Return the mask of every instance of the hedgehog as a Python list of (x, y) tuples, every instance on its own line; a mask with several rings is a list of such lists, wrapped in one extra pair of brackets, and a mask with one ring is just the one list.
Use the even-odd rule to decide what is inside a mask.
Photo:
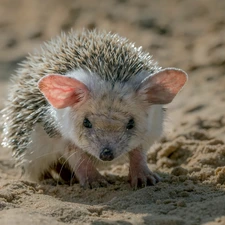
[[(154, 185), (161, 180), (160, 176), (150, 170), (148, 166), (146, 153), (152, 144), (159, 139), (163, 131), (164, 105), (171, 102), (187, 81), (187, 75), (183, 70), (175, 68), (162, 68), (153, 60), (151, 55), (145, 52), (127, 39), (111, 32), (93, 30), (73, 31), (64, 33), (44, 44), (41, 49), (31, 54), (21, 63), (20, 67), (12, 77), (10, 91), (5, 107), (2, 112), (3, 116), (3, 146), (11, 148), (17, 165), (21, 166), (26, 176), (35, 181), (41, 181), (47, 177), (58, 179), (64, 172), (65, 176), (76, 179), (81, 186), (90, 188), (103, 186), (107, 184), (106, 178), (98, 171), (97, 165), (111, 163), (125, 156), (129, 159), (129, 182), (134, 189), (150, 185)], [(58, 172), (58, 176), (54, 175), (53, 169)]]

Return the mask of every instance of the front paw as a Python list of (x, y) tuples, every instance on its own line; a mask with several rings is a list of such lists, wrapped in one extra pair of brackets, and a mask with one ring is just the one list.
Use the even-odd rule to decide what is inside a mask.
[(108, 183), (104, 177), (96, 170), (94, 173), (91, 173), (86, 176), (81, 175), (79, 178), (79, 182), (81, 187), (85, 189), (91, 188), (90, 189), (102, 187), (107, 187), (108, 185)]
[(85, 153), (81, 150), (75, 146), (71, 145), (68, 150), (69, 150), (69, 152), (68, 161), (71, 169), (75, 175), (80, 184), (80, 186), (86, 189), (91, 188), (106, 187), (108, 183), (105, 178), (101, 175), (95, 167), (91, 156)]
[(142, 188), (147, 186), (151, 186), (154, 185), (160, 181), (162, 181), (161, 180), (160, 176), (154, 173), (146, 166), (147, 167), (135, 168), (130, 168), (129, 174), (128, 176), (130, 184), (133, 189)]
[(91, 188), (106, 187), (108, 183), (106, 180), (98, 171), (93, 165), (92, 161), (90, 160), (85, 160), (85, 159), (83, 156), (84, 159), (82, 163), (80, 163), (78, 167), (74, 171), (77, 178), (79, 180), (80, 186), (84, 188), (84, 189)]

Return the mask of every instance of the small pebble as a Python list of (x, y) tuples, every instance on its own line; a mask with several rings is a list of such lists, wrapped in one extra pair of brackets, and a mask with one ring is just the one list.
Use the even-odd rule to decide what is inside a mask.
[(181, 207), (185, 207), (186, 205), (186, 204), (184, 200), (181, 200), (177, 201), (177, 206)]
[(181, 167), (175, 167), (171, 172), (171, 174), (175, 176), (186, 175), (188, 174), (188, 170)]

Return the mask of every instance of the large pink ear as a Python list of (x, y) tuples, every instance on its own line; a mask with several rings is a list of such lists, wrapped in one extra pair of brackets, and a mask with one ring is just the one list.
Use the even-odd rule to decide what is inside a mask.
[(40, 90), (44, 95), (50, 104), (54, 107), (58, 109), (64, 108), (79, 103), (83, 102), (87, 97), (89, 92), (88, 88), (81, 82), (73, 78), (61, 75), (55, 74), (51, 74), (53, 75), (48, 75), (44, 77), (39, 81), (38, 86)]
[(146, 78), (141, 84), (138, 89), (138, 94), (150, 103), (155, 104), (167, 104), (171, 102), (178, 92), (179, 92), (186, 82), (188, 78), (187, 74), (183, 71), (175, 68), (166, 68)]

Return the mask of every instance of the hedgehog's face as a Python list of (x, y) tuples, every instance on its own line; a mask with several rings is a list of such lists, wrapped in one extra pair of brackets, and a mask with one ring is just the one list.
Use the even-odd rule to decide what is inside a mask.
[(125, 99), (113, 97), (115, 93), (111, 93), (111, 95), (106, 95), (103, 100), (101, 97), (94, 100), (91, 98), (78, 108), (70, 108), (70, 114), (74, 116), (73, 123), (73, 130), (69, 135), (71, 140), (80, 148), (99, 159), (105, 161), (110, 161), (122, 155), (123, 154), (148, 143), (150, 130), (148, 124), (149, 115), (146, 106), (140, 104), (137, 99), (131, 98), (131, 94), (125, 95)]
[(113, 112), (108, 115), (99, 114), (95, 115), (88, 115), (84, 117), (83, 122), (80, 129), (81, 133), (80, 139), (80, 143), (85, 151), (104, 161), (110, 161), (133, 148), (134, 146), (131, 145), (132, 136), (134, 136), (135, 130), (135, 121), (133, 117), (129, 116), (129, 117), (122, 115), (118, 112)]
[(162, 108), (155, 105), (166, 104), (171, 102), (174, 97), (184, 84), (187, 78), (185, 72), (175, 69), (167, 69), (150, 76), (146, 73), (138, 75), (132, 80), (125, 82), (107, 82), (99, 79), (97, 75), (84, 73), (83, 71), (75, 71), (67, 76), (57, 75), (49, 75), (41, 79), (39, 83), (39, 88), (51, 105), (56, 109), (58, 122), (60, 126), (61, 132), (64, 137), (86, 152), (104, 161), (110, 161), (126, 152), (131, 151), (136, 148), (147, 148), (157, 134), (161, 132), (162, 120)]

